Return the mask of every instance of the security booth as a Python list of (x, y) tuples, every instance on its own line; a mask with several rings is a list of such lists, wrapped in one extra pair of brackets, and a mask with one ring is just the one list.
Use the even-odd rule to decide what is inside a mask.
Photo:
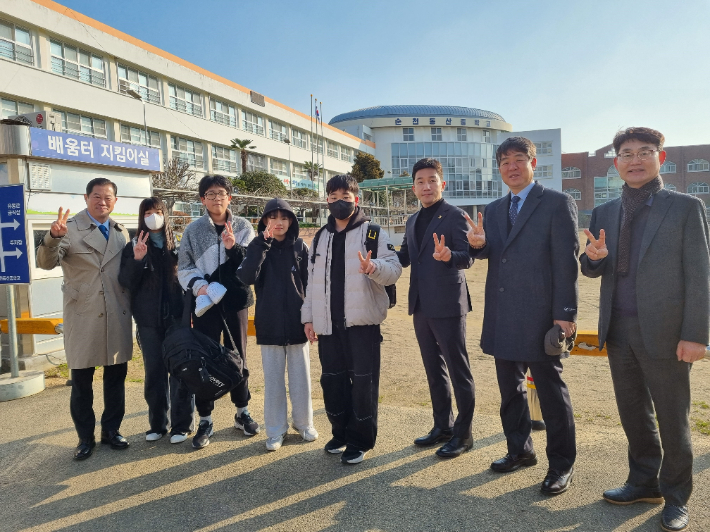
[[(143, 199), (152, 195), (151, 173), (161, 171), (160, 150), (22, 125), (13, 120), (0, 121), (0, 185), (24, 184), (26, 215), (25, 233), (30, 264), (30, 284), (14, 286), (15, 311), (18, 318), (61, 318), (63, 301), (61, 288), (63, 276), (61, 266), (49, 271), (39, 269), (36, 264), (36, 249), (56, 218), (59, 207), (78, 213), (86, 207), (84, 199), (87, 183), (94, 178), (104, 177), (117, 184), (118, 200), (111, 216), (115, 221), (125, 226), (132, 237), (136, 231), (139, 204)], [(18, 354), (20, 370), (41, 369), (65, 360), (62, 334), (24, 334), (18, 329)], [(7, 335), (2, 334), (2, 370), (7, 371), (9, 364)], [(6, 298), (3, 292), (0, 296), (0, 320), (7, 319)]]
[(376, 223), (386, 230), (393, 245), (400, 246), (404, 237), (406, 220), (415, 210), (412, 204), (408, 204), (408, 191), (412, 197), (413, 179), (409, 176), (374, 179), (363, 180), (359, 185), (361, 196), (360, 204), (367, 214), (371, 216), (372, 222)]

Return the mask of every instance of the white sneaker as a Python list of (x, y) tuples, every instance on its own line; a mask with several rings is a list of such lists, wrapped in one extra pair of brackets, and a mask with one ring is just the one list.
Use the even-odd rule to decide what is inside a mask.
[(217, 282), (213, 282), (208, 285), (207, 290), (207, 294), (210, 298), (214, 304), (219, 303), (226, 293), (227, 290), (224, 286)]
[(206, 313), (214, 304), (211, 298), (207, 295), (200, 295), (196, 297), (195, 310), (196, 317), (200, 317)]
[(312, 442), (318, 439), (319, 435), (316, 429), (312, 426), (304, 429), (296, 429), (299, 433), (303, 439), (303, 440), (308, 442)]
[(160, 433), (150, 432), (151, 433), (146, 433), (146, 441), (151, 442), (156, 441), (162, 438), (164, 434)]
[(266, 447), (267, 451), (274, 451), (278, 450), (282, 446), (284, 439), (285, 433), (277, 437), (271, 437), (267, 438), (266, 443)]
[(178, 444), (183, 442), (187, 440), (188, 436), (186, 433), (176, 433), (171, 436), (170, 441), (171, 444)]

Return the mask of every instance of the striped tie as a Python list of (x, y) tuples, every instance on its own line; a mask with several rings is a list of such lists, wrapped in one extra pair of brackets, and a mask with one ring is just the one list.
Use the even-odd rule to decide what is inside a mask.
[(509, 219), (512, 227), (514, 226), (517, 219), (518, 213), (518, 203), (521, 198), (515, 195), (511, 195), (511, 203), (509, 213)]

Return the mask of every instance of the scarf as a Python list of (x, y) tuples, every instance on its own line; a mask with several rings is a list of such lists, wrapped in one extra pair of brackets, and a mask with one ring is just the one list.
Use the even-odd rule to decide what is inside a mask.
[(617, 272), (622, 276), (627, 276), (629, 268), (631, 237), (631, 225), (635, 215), (639, 209), (643, 207), (651, 196), (663, 189), (662, 177), (658, 176), (639, 188), (634, 188), (630, 187), (625, 183), (622, 188), (622, 193), (621, 197), (622, 205), (622, 220), (618, 246), (618, 253)]

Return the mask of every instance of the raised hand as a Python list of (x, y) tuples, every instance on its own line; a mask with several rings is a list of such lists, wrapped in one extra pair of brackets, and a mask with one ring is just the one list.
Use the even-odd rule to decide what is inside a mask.
[(358, 251), (358, 255), (360, 262), (360, 267), (359, 272), (368, 275), (372, 273), (376, 270), (376, 263), (372, 262), (371, 259), (372, 252), (368, 250), (367, 256), (364, 258), (360, 251)]
[(263, 232), (263, 236), (265, 240), (267, 240), (273, 237), (272, 221), (270, 220), (269, 220), (268, 224), (264, 231)]
[(435, 251), (433, 254), (433, 258), (439, 261), (448, 262), (451, 258), (452, 254), (450, 249), (445, 245), (445, 237), (443, 234), (439, 240), (435, 232), (433, 235), (435, 247)]
[(53, 222), (50, 228), (50, 235), (54, 238), (60, 238), (66, 235), (68, 230), (66, 225), (69, 215), (70, 211), (68, 208), (63, 215), (63, 209), (61, 206), (58, 211), (58, 216), (57, 220)]
[(221, 237), (224, 244), (225, 249), (231, 249), (236, 243), (236, 241), (231, 224), (226, 222), (225, 228), (222, 232)]
[(483, 226), (483, 213), (478, 211), (477, 223), (474, 222), (467, 213), (463, 213), (470, 227), (467, 232), (467, 238), (470, 246), (477, 249), (484, 247), (486, 243), (485, 232)]
[(585, 234), (589, 240), (589, 244), (585, 247), (585, 252), (589, 259), (594, 260), (599, 260), (605, 258), (608, 254), (608, 249), (605, 242), (605, 230), (601, 228), (599, 239), (595, 239), (592, 233), (588, 229), (584, 229)]
[(149, 232), (145, 232), (141, 231), (138, 237), (136, 242), (133, 247), (134, 257), (135, 260), (140, 261), (144, 258), (147, 252), (147, 246), (146, 242), (149, 237)]

